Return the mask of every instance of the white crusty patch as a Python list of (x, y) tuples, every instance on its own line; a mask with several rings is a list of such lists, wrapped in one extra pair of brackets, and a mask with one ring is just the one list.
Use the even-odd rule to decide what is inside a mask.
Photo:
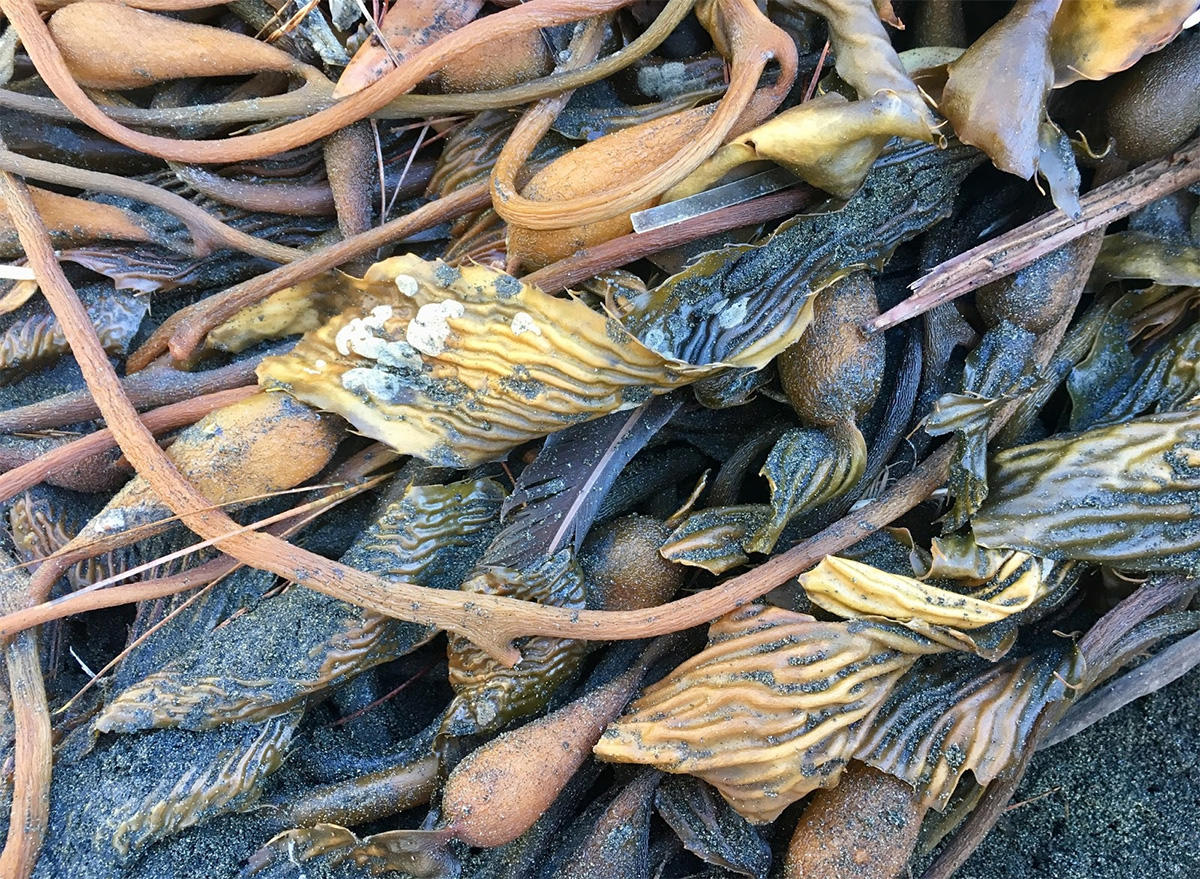
[(88, 525), (88, 530), (94, 533), (117, 533), (127, 530), (128, 521), (125, 510), (119, 507), (103, 511), (92, 519)]
[(532, 332), (537, 335), (542, 335), (541, 329), (534, 321), (531, 315), (522, 311), (515, 314), (511, 321), (511, 329), (514, 335), (519, 335), (524, 332)]
[(454, 300), (446, 300), (439, 303), (429, 303), (422, 305), (406, 329), (406, 340), (411, 347), (429, 356), (439, 356), (444, 350), (451, 331), (447, 319), (462, 317), (465, 312), (465, 307), (461, 302)]
[(729, 329), (739, 325), (745, 320), (748, 309), (748, 297), (743, 297), (730, 305), (726, 305), (721, 311), (718, 317), (718, 325), (724, 329)]
[(415, 297), (419, 291), (419, 285), (417, 280), (413, 276), (405, 274), (398, 274), (395, 278), (394, 283), (400, 293), (410, 298)]
[(352, 393), (363, 395), (378, 402), (386, 404), (395, 403), (400, 396), (402, 387), (398, 378), (377, 369), (353, 368), (342, 374), (341, 381), (343, 388)]
[(393, 316), (392, 306), (384, 304), (374, 307), (368, 316), (352, 319), (338, 331), (335, 337), (335, 346), (341, 356), (349, 356), (352, 352), (365, 357), (373, 357), (373, 351), (379, 342), (374, 331), (383, 329), (385, 322)]

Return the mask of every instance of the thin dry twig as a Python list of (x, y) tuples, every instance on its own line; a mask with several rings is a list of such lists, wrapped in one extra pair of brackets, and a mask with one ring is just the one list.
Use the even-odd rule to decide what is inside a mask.
[(1017, 228), (943, 262), (910, 286), (915, 293), (866, 325), (869, 332), (885, 330), (998, 279), (1014, 273), (1069, 242), (1091, 231), (1100, 229), (1171, 193), (1200, 181), (1200, 137), (1186, 144), (1170, 156), (1140, 166), (1132, 171), (1093, 190), (1081, 198), (1082, 219), (1075, 221), (1056, 209)]
[[(216, 369), (190, 373), (163, 366), (123, 378), (122, 387), (132, 403), (139, 408), (172, 404), (247, 385), (255, 381), (255, 371), (261, 357), (250, 357)], [(92, 420), (98, 417), (100, 413), (90, 393), (85, 388), (0, 412), (0, 433), (37, 430)]]
[[(50, 716), (38, 651), (37, 632), (23, 632), (5, 644), (4, 649), (15, 728), (14, 767), (11, 810), (7, 837), (0, 859), (0, 875), (8, 879), (21, 879), (30, 875), (38, 857), (48, 824), (49, 810), (49, 787), (52, 769), (52, 737)], [(8, 571), (0, 582), (0, 606), (9, 611), (27, 601), (29, 578), (24, 571)]]
[(794, 214), (812, 204), (816, 191), (802, 184), (792, 188), (743, 203), (726, 207), (643, 233), (631, 233), (588, 248), (580, 249), (571, 256), (524, 276), (522, 280), (549, 293), (555, 293), (599, 273), (637, 260), (656, 252), (728, 230), (765, 222)]
[(0, 153), (0, 169), (27, 178), (122, 196), (156, 206), (176, 217), (186, 226), (194, 242), (194, 255), (203, 256), (223, 247), (282, 263), (290, 262), (306, 255), (303, 251), (258, 238), (230, 227), (186, 199), (153, 185), (115, 175), (79, 168), (27, 157), (3, 149)]

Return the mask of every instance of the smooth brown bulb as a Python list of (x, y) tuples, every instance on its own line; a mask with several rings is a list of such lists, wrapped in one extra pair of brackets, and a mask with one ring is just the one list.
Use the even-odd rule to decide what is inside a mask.
[(472, 51), (463, 53), (448, 62), (435, 77), (435, 82), (445, 92), (468, 93), (509, 87), (548, 74), (553, 68), (553, 60), (542, 33), (538, 28), (502, 38)]
[(1164, 49), (1145, 58), (1133, 68), (1113, 78), (1111, 97), (1105, 115), (1107, 131), (1116, 142), (1116, 152), (1127, 161), (1140, 163), (1165, 155), (1180, 146), (1200, 125), (1200, 34), (1184, 34)]
[(872, 279), (865, 273), (857, 271), (817, 294), (812, 322), (798, 342), (779, 355), (777, 364), (784, 391), (802, 419), (813, 425), (827, 426), (854, 421), (870, 407), (879, 391), (885, 364), (885, 352), (882, 334), (864, 335), (861, 325), (879, 313)]
[(891, 879), (903, 871), (911, 856), (925, 811), (913, 789), (907, 782), (859, 763), (852, 763), (843, 774), (837, 788), (816, 791), (799, 820), (787, 852), (783, 874), (786, 879)]
[(684, 568), (661, 557), (659, 550), (671, 533), (669, 528), (659, 520), (641, 515), (629, 515), (596, 529), (585, 544), (581, 558), (588, 590), (589, 605), (606, 610), (629, 610), (657, 606), (669, 600), (682, 585)]
[[(668, 160), (699, 135), (713, 112), (711, 105), (674, 113), (608, 134), (575, 148), (538, 171), (520, 193), (525, 199), (544, 202), (565, 201), (591, 195), (617, 186)], [(606, 219), (561, 229), (537, 230), (509, 224), (508, 250), (511, 270), (521, 267), (532, 271), (587, 248), (632, 232), (630, 213), (619, 213)], [(653, 199), (637, 209), (651, 206)]]

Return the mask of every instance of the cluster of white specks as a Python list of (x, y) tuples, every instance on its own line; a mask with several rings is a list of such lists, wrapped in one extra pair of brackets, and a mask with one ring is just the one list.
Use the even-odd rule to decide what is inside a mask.
[(519, 335), (525, 332), (531, 332), (537, 335), (542, 335), (541, 329), (534, 321), (531, 315), (526, 312), (521, 311), (516, 313), (511, 320), (511, 329), (514, 335)]
[(405, 274), (400, 274), (395, 277), (394, 283), (400, 293), (410, 298), (415, 297), (419, 291), (419, 283), (413, 276)]
[(375, 331), (383, 329), (385, 322), (393, 316), (393, 308), (387, 304), (374, 307), (368, 316), (352, 319), (338, 331), (335, 337), (335, 345), (341, 356), (349, 356), (352, 352), (365, 357), (374, 357), (374, 352), (381, 340), (377, 336)]
[(451, 332), (447, 319), (462, 317), (465, 312), (464, 304), (456, 300), (446, 300), (438, 303), (428, 303), (420, 307), (415, 317), (411, 320), (406, 329), (406, 340), (411, 347), (429, 356), (437, 356), (443, 352)]
[(317, 359), (313, 361), (312, 366), (304, 365), (301, 367), (303, 371), (311, 375), (322, 375), (326, 369), (328, 365), (326, 361), (322, 359)]
[(648, 348), (657, 353), (660, 353), (667, 348), (667, 340), (666, 335), (661, 328), (655, 327), (647, 331), (640, 340)]
[(343, 373), (340, 380), (344, 389), (352, 393), (363, 395), (381, 403), (397, 403), (401, 395), (402, 383), (398, 377), (379, 369), (369, 368), (353, 368)]
[(722, 308), (718, 317), (718, 324), (724, 329), (729, 329), (743, 323), (746, 317), (748, 309), (748, 301), (749, 297), (743, 297), (735, 302)]
[(119, 508), (115, 508), (102, 512), (91, 520), (87, 528), (94, 533), (116, 533), (126, 530), (128, 522), (125, 510)]

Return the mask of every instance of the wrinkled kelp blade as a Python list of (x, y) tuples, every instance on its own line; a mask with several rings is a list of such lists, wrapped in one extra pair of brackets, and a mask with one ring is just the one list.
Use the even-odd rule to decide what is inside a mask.
[(874, 719), (871, 731), (864, 739), (854, 757), (905, 780), (918, 789), (925, 805), (944, 809), (960, 778), (970, 770), (980, 784), (987, 784), (1017, 762), (1022, 755), (1038, 717), (1049, 703), (1073, 697), (1082, 668), (1073, 647), (1047, 649), (1023, 658), (992, 665), (973, 659), (950, 661), (945, 657), (918, 666), (901, 680)]
[(920, 655), (942, 651), (941, 647), (901, 627), (863, 621), (827, 623), (779, 608), (755, 605), (722, 618), (712, 625), (708, 647), (645, 692), (628, 714), (609, 727), (594, 750), (603, 760), (646, 763), (665, 771), (693, 774), (712, 784), (741, 815), (756, 823), (772, 821), (786, 806), (818, 788), (831, 786), (869, 728), (870, 719), (889, 691)]
[(1200, 559), (1200, 408), (1144, 417), (1074, 435), (1061, 436), (997, 453), (990, 465), (991, 494), (972, 521), (975, 537), (982, 546), (1015, 548), (1050, 558), (1071, 558), (1139, 571), (1194, 570)]

